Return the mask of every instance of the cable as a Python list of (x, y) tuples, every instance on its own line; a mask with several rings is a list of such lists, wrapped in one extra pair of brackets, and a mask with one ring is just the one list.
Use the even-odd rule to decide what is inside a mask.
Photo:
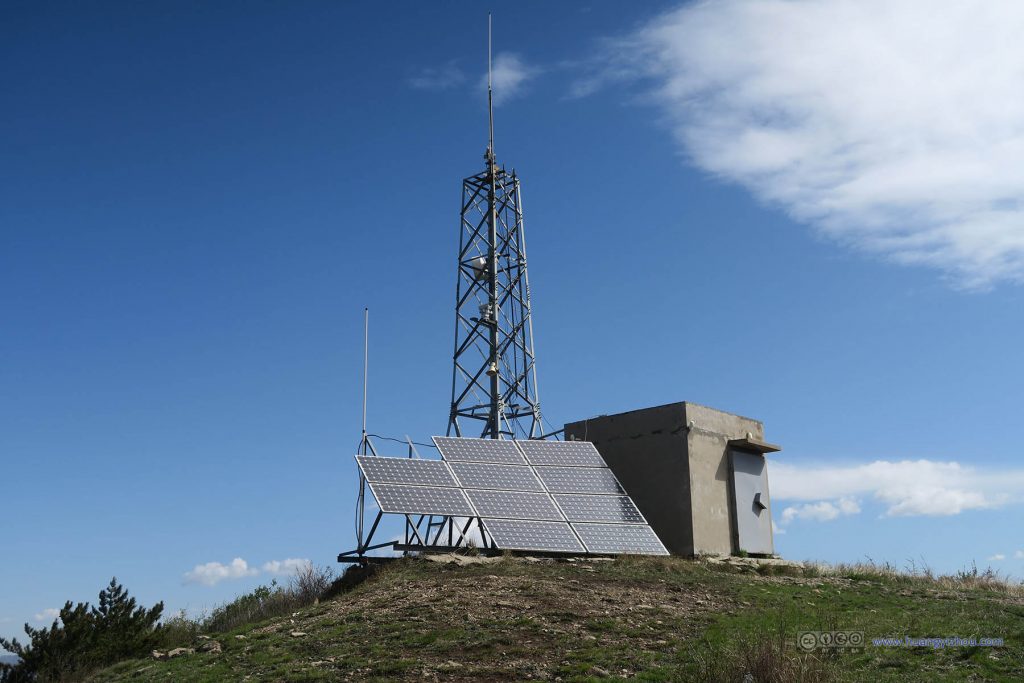
[[(404, 444), (408, 444), (411, 442), (405, 439), (401, 439), (390, 437), (383, 436), (375, 434), (369, 434), (366, 436), (386, 440), (392, 441)], [(424, 443), (412, 441), (411, 443), (415, 445), (433, 448), (437, 449), (437, 446), (433, 444)]]

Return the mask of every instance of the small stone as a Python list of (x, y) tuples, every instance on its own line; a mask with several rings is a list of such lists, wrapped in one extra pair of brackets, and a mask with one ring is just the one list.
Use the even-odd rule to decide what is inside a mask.
[(189, 655), (194, 654), (195, 650), (192, 648), (177, 648), (170, 650), (167, 654), (167, 659), (172, 659), (181, 656)]
[(606, 678), (611, 676), (610, 672), (598, 666), (592, 666), (588, 673), (596, 677), (602, 678)]
[(213, 639), (209, 636), (205, 635), (200, 635), (196, 637), (200, 640), (207, 641)]
[(307, 635), (305, 632), (297, 631), (293, 631), (289, 634), (293, 637), (299, 638), (300, 637), (304, 637)]
[(215, 640), (210, 640), (204, 643), (200, 646), (199, 651), (201, 652), (213, 654), (218, 654), (222, 652), (222, 648), (221, 643)]
[(244, 635), (234, 635), (235, 639), (240, 640), (246, 640), (246, 636)]
[(151, 654), (152, 654), (153, 659), (160, 661), (166, 660), (168, 657), (167, 653), (157, 650), (153, 650)]

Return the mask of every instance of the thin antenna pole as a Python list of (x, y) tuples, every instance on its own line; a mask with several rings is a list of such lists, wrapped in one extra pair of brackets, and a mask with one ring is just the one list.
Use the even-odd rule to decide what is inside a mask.
[(490, 12), (488, 15), (488, 99), (489, 121), (489, 148), (490, 157), (489, 162), (493, 164), (495, 159), (494, 144), (493, 98), (492, 95), (492, 20)]
[(365, 444), (367, 437), (367, 396), (368, 374), (368, 306), (364, 310), (364, 360), (362, 410), (362, 437), (365, 455)]
[[(360, 455), (366, 455), (373, 450), (369, 443), (367, 432), (367, 396), (368, 374), (368, 307), (364, 307), (364, 355), (363, 378), (362, 425)], [(365, 499), (366, 480), (361, 468), (359, 470), (359, 488), (357, 498), (357, 508), (356, 531), (358, 552), (361, 558), (365, 552), (364, 543)], [(369, 539), (366, 539), (365, 543), (369, 544)], [(369, 535), (373, 535), (372, 528)]]

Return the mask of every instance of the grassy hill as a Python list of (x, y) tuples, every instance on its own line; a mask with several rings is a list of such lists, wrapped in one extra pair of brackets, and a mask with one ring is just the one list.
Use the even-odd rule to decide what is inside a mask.
[[(212, 635), (222, 652), (193, 652), (163, 662), (151, 659), (125, 662), (95, 675), (95, 681), (351, 680), (482, 681), (554, 680), (577, 681), (635, 678), (639, 680), (786, 681), (1024, 680), (1024, 591), (977, 572), (942, 578), (869, 565), (837, 568), (833, 571), (739, 567), (676, 559), (624, 557), (613, 561), (563, 561), (499, 558), (462, 565), (411, 559), (390, 563), (349, 591), (287, 616)], [(799, 652), (796, 636), (802, 630), (857, 630), (866, 634), (865, 648)], [(871, 638), (888, 637), (999, 637), (1006, 640), (1003, 647), (876, 647)]]

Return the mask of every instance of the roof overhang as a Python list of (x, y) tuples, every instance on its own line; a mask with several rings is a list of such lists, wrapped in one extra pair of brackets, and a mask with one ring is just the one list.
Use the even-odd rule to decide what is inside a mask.
[(739, 450), (764, 454), (781, 451), (780, 446), (747, 436), (741, 439), (732, 439), (728, 441), (729, 447)]

